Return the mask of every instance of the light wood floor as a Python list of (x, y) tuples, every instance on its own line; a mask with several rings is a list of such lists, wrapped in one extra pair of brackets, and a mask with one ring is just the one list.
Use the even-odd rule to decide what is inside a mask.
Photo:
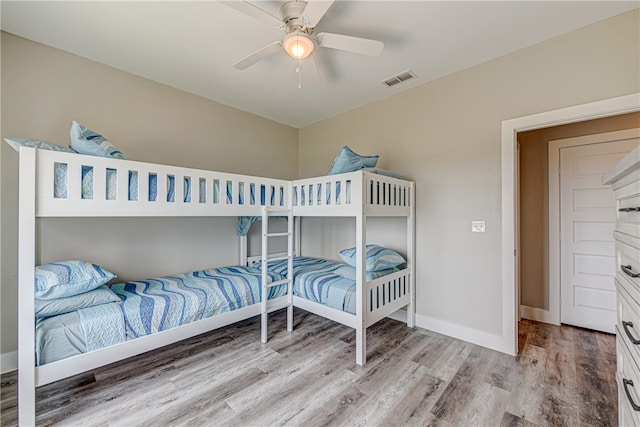
[[(613, 336), (565, 326), (559, 327), (526, 321), (520, 323), (520, 356), (516, 358), (417, 328), (412, 330), (397, 321), (386, 319), (368, 330), (368, 364), (359, 368), (354, 361), (354, 332), (350, 329), (302, 311), (296, 311), (295, 332), (286, 333), (284, 312), (273, 314), (268, 345), (259, 342), (259, 324), (256, 318), (88, 373), (39, 388), (37, 392), (37, 420), (39, 425), (125, 426), (266, 426), (270, 425), (443, 426), (614, 426), (617, 422), (615, 374), (615, 341)], [(2, 375), (1, 404), (1, 424), (8, 427), (16, 423), (16, 375)]]

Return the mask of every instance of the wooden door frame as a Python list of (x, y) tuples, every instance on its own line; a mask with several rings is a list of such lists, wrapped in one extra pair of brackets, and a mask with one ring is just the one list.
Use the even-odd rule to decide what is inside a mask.
[(611, 142), (627, 139), (640, 138), (640, 128), (602, 133), (584, 136), (553, 140), (549, 140), (548, 162), (549, 184), (549, 225), (548, 234), (549, 240), (548, 261), (549, 269), (548, 273), (549, 297), (549, 310), (544, 314), (544, 319), (535, 319), (554, 324), (560, 324), (561, 320), (561, 257), (561, 243), (560, 239), (561, 225), (560, 198), (559, 194), (560, 190), (560, 149), (565, 148)]
[(501, 163), (502, 169), (502, 312), (502, 352), (516, 356), (518, 351), (517, 328), (519, 305), (517, 287), (518, 286), (517, 245), (516, 235), (518, 190), (516, 186), (518, 175), (517, 161), (516, 157), (517, 133), (532, 130), (640, 111), (640, 93), (632, 94), (527, 116), (502, 121)]

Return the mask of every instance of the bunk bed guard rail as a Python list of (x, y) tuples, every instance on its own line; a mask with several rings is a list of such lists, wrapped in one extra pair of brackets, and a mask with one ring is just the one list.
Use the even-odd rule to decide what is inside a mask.
[(294, 216), (354, 216), (358, 214), (358, 210), (364, 209), (363, 213), (368, 216), (409, 216), (411, 212), (413, 183), (392, 177), (365, 171), (356, 172), (312, 178), (301, 179), (293, 181), (292, 196)]
[[(37, 189), (36, 216), (64, 217), (83, 216), (248, 216), (261, 215), (261, 206), (290, 207), (290, 181), (161, 165), (125, 160), (121, 160), (52, 151), (36, 150)], [(20, 150), (35, 150), (29, 147)]]

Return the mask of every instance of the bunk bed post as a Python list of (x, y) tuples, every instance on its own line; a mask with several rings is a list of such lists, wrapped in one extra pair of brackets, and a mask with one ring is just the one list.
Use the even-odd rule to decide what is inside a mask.
[(240, 261), (240, 265), (246, 266), (248, 262), (247, 255), (247, 237), (246, 235), (244, 236), (240, 236), (239, 239), (239, 250), (240, 252), (239, 257)]
[(262, 206), (262, 218), (261, 225), (262, 229), (261, 262), (261, 336), (261, 343), (266, 343), (268, 337), (267, 333), (268, 309), (268, 290), (267, 286), (268, 274), (267, 268), (268, 256), (268, 240), (267, 236), (268, 232), (268, 210), (267, 206)]
[(297, 256), (301, 256), (301, 218), (299, 217), (294, 217), (295, 226), (294, 233), (295, 238), (294, 243), (294, 255)]
[(410, 302), (407, 307), (407, 326), (411, 328), (415, 327), (415, 201), (414, 197), (415, 193), (415, 183), (412, 182), (410, 186), (409, 196), (410, 212), (407, 218), (407, 254), (408, 266), (410, 274), (409, 276)]
[(356, 296), (356, 363), (361, 366), (366, 363), (366, 316), (365, 316), (367, 296), (365, 274), (366, 230), (365, 203), (368, 198), (363, 197), (367, 190), (366, 181), (364, 173), (360, 173), (360, 200), (357, 200), (359, 208), (356, 214), (356, 287), (358, 293)]
[(289, 280), (287, 287), (287, 331), (292, 333), (293, 327), (293, 258), (295, 254), (294, 243), (294, 220), (292, 208), (289, 208), (287, 230), (288, 235), (287, 250), (287, 277)]
[(20, 426), (30, 426), (35, 425), (35, 386), (36, 382), (35, 355), (34, 349), (35, 341), (34, 292), (35, 250), (36, 186), (36, 149), (21, 147), (19, 155), (19, 215), (18, 238), (18, 379), (18, 421)]

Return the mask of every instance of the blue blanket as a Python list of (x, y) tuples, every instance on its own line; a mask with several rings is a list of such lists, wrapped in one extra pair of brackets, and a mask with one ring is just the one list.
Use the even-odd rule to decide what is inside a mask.
[[(293, 290), (294, 295), (343, 311), (354, 314), (356, 310), (356, 301), (355, 297), (356, 283), (352, 278), (345, 277), (339, 274), (347, 265), (343, 263), (329, 260), (307, 257), (295, 257), (293, 264), (293, 275), (294, 279)], [(287, 278), (287, 259), (275, 262), (268, 263), (268, 270)], [(256, 265), (260, 268), (260, 264)]]
[[(115, 284), (110, 287), (124, 301), (99, 305), (52, 317), (36, 319), (36, 356), (38, 365), (52, 362), (188, 323), (240, 308), (261, 301), (261, 272), (255, 268), (238, 266), (211, 269), (140, 281)], [(286, 285), (268, 288), (268, 299), (286, 294)], [(269, 281), (283, 279), (276, 273), (269, 273)]]
[[(124, 315), (127, 340), (168, 329), (261, 302), (261, 272), (254, 268), (237, 266), (205, 270), (153, 279), (112, 285), (111, 289), (123, 299), (121, 306)], [(286, 286), (269, 287), (269, 299), (285, 294)], [(269, 273), (269, 281), (281, 280), (280, 276), (275, 273)]]

